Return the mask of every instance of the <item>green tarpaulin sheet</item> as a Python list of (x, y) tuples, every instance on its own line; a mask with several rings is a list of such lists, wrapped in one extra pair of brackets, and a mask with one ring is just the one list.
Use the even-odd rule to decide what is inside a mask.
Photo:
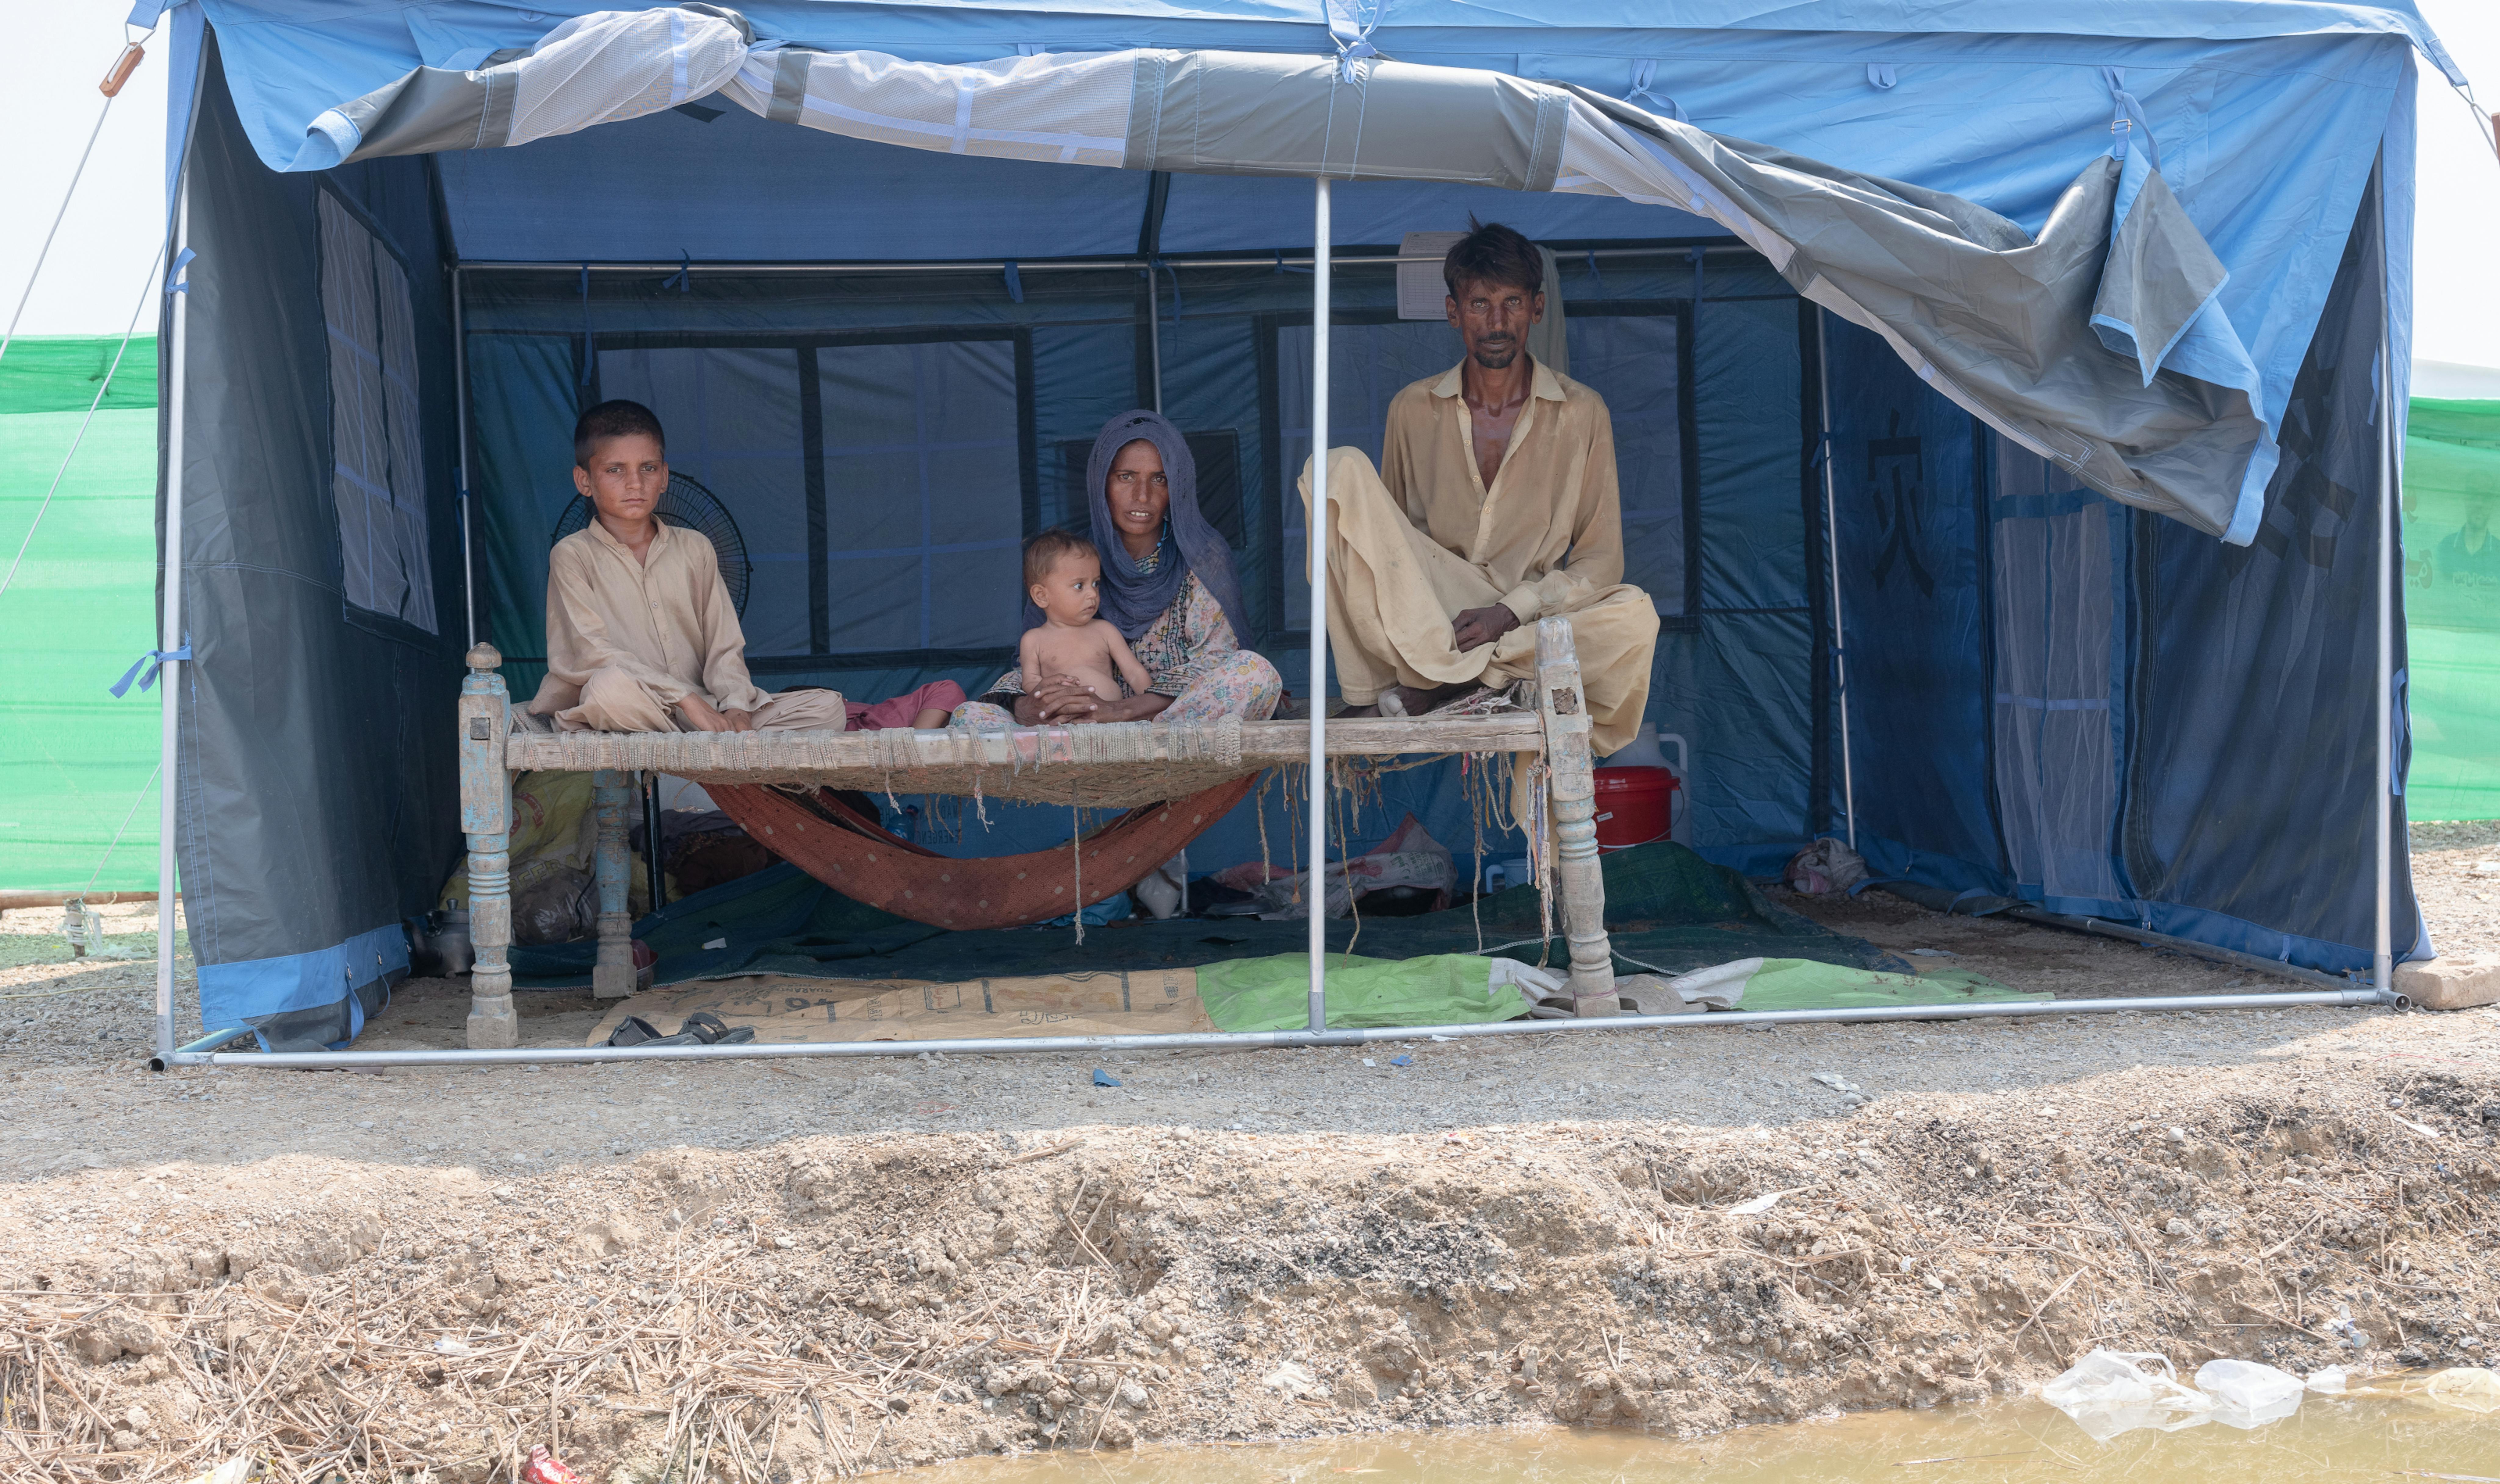
[[(1372, 1028), (1439, 1024), (1481, 1024), (1516, 1018), (1529, 1013), (1528, 999), (1510, 984), (1491, 985), (1488, 957), (1443, 953), (1400, 961), (1332, 954), (1328, 976), (1328, 1023), (1331, 1028)], [(1796, 957), (1764, 959), (1747, 978), (1737, 1011), (1773, 1011), (2047, 1000), (2049, 993), (2019, 991), (1964, 969), (1902, 975)], [(1307, 1024), (1308, 959), (1303, 955), (1286, 954), (1207, 965), (1198, 969), (1197, 989), (1210, 1018), (1219, 1030), (1239, 1032), (1296, 1029)]]
[(135, 659), (154, 647), (156, 438), (156, 354), (154, 337), (135, 338), (82, 440), (79, 432), (121, 339), (114, 338), (16, 339), (0, 359), (0, 889), (153, 889), (156, 886), (157, 809), (152, 782), (159, 750), (159, 709), (155, 691), (115, 700), (107, 691)]
[(2408, 694), (2413, 751), (2406, 794), (2407, 816), (2416, 821), (2500, 820), (2500, 401), (2413, 401), (2407, 436), (2403, 501), (2404, 600), (2407, 614)]
[[(1445, 1024), (1481, 1024), (1512, 1019), (1529, 1014), (1530, 1003), (1516, 987), (1489, 984), (1489, 958), (1476, 955), (1435, 954), (1401, 961), (1332, 953), (1328, 973), (1328, 1023), (1331, 1028), (1351, 1029)], [(1299, 1029), (1308, 1025), (1308, 955), (1282, 954), (1204, 965), (1198, 969), (1197, 990), (1212, 1023), (1226, 1033)]]

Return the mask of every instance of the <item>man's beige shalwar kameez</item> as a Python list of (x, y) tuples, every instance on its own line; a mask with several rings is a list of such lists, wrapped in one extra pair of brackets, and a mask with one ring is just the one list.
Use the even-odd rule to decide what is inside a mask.
[[(1530, 390), (1490, 491), (1480, 476), (1459, 368), (1405, 387), (1390, 404), (1379, 469), (1357, 448), (1330, 451), (1328, 564), (1331, 639), (1343, 695), (1350, 704), (1368, 704), (1395, 683), (1422, 689), (1462, 682), (1502, 685), (1534, 674), (1536, 621), (1557, 615), (1569, 618), (1591, 715), (1593, 750), (1601, 757), (1628, 744), (1637, 730), (1646, 700), (1659, 620), (1648, 594), (1623, 582), (1624, 553), (1611, 422), (1603, 401), (1590, 389), (1536, 363)], [(1493, 642), (1463, 653), (1454, 648), (1453, 620), (1461, 611), (1497, 604), (1509, 607), (1521, 623)], [(1307, 515), (1311, 481), (1307, 466), (1299, 485)]]
[(672, 710), (687, 694), (699, 695), (718, 711), (749, 711), (759, 729), (845, 729), (845, 709), (839, 693), (813, 689), (770, 694), (754, 686), (744, 661), (742, 631), (708, 538), (660, 523), (641, 562), (596, 520), (556, 544), (550, 554), (546, 610), (547, 672), (529, 709), (569, 730), (667, 731), (683, 729)]

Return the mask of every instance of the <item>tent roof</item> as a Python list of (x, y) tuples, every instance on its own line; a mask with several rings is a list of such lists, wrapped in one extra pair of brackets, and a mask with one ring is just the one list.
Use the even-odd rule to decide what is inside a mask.
[[(766, 0), (737, 7), (763, 38), (829, 48), (876, 50), (918, 61), (964, 62), (1027, 52), (1145, 48), (1327, 52), (1340, 43), (1366, 43), (1399, 60), (1553, 77), (1609, 59), (1624, 67), (1655, 60), (1671, 77), (1712, 54), (1793, 54), (1802, 32), (1817, 34), (1804, 49), (1831, 61), (1905, 64), (1919, 55), (1960, 54), (1976, 39), (2078, 38), (2219, 43), (2283, 38), (2404, 37), (2459, 84), (2464, 79), (2412, 0), (1961, 0), (1947, 6), (1931, 0), (1510, 0), (1499, 7), (1456, 0), (1197, 0), (1190, 4), (1129, 0), (953, 0), (905, 5), (872, 0)], [(649, 0), (564, 0), (540, 10), (476, 0), (408, 5), (399, 0), (199, 0), (206, 16), (218, 30), (240, 113), (265, 161), (284, 170), (315, 115), (420, 67), (470, 68), (501, 48), (530, 47), (566, 16), (662, 8)], [(137, 0), (133, 19), (153, 20), (163, 0)]]
[[(1685, 33), (1731, 30), (1917, 35), (2060, 35), (2219, 40), (2349, 33), (2404, 34), (2457, 83), (2464, 79), (2412, 0), (1510, 0), (1497, 6), (1465, 0), (1204, 0), (1169, 4), (1149, 0), (766, 0), (740, 8), (765, 35), (823, 47), (874, 48), (924, 60), (965, 60), (1022, 43), (1050, 48), (1165, 47), (1200, 49), (1325, 49), (1331, 34), (1365, 35), (1389, 54), (1448, 48), (1475, 56), (1510, 48), (1522, 33), (1654, 45)], [(345, 48), (382, 45), (400, 32), (411, 61), (430, 44), (473, 33), (522, 46), (564, 16), (650, 8), (631, 0), (521, 7), (479, 0), (440, 0), (417, 8), (396, 0), (203, 0), (210, 19), (223, 31), (246, 25), (318, 28)], [(147, 24), (166, 8), (161, 0), (137, 0), (132, 19)]]

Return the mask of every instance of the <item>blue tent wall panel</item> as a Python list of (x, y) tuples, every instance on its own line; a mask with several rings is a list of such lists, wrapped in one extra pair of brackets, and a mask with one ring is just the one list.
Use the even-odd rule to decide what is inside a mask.
[(1859, 848), (1867, 852), (1879, 840), (1997, 871), (2003, 859), (1992, 810), (1988, 740), (1992, 701), (1985, 595), (1987, 577), (1975, 482), (1973, 419), (1925, 386), (1876, 336), (1832, 317), (1827, 319), (1837, 547)]
[[(2385, 304), (2383, 219), (2373, 205), (2352, 223), (2322, 326), (2294, 387), (2284, 464), (2269, 490), (2266, 521), (2251, 547), (2223, 548), (2142, 513), (2133, 516), (2141, 641), (2133, 658), (2137, 735), (2124, 808), (2124, 866), (2154, 927), (2337, 972), (2368, 967), (2375, 927), (2376, 667), (2381, 406), (2376, 377)], [(2401, 958), (2420, 938), (2399, 812), (2393, 871), (2393, 949)], [(2396, 674), (2405, 667), (2402, 607), (2394, 617)]]
[(407, 264), (416, 333), (431, 577), (440, 634), (352, 615), (345, 602), (331, 472), (330, 355), (320, 286), (317, 177), (273, 176), (258, 163), (239, 127), (211, 49), (193, 158), (184, 531), (185, 616), (197, 661), (184, 669), (178, 846), (204, 1014), (221, 1023), (247, 1017), (271, 1040), (338, 1042), (351, 1035), (407, 962), (396, 921), (429, 904), (458, 847), (451, 739), (441, 719), (457, 684), (460, 600), (448, 317), (423, 162), (399, 159), (346, 169), (328, 181)]

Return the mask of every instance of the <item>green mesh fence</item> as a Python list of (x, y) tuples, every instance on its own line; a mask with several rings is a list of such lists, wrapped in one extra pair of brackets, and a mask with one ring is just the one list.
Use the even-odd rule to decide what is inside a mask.
[(2412, 821), (2500, 820), (2500, 401), (2420, 400), (2411, 403), (2404, 483), (2403, 519), (2412, 757), (2406, 803)]
[[(61, 467), (121, 340), (114, 338), (18, 339), (0, 359), (0, 889), (155, 888), (157, 812), (151, 779), (158, 757), (160, 713), (153, 692), (115, 701), (106, 690), (136, 658), (153, 647), (155, 580), (156, 355), (154, 337), (134, 339), (65, 475)], [(13, 577), (6, 576), (23, 542), (25, 553)], [(63, 476), (37, 523), (57, 473)]]

